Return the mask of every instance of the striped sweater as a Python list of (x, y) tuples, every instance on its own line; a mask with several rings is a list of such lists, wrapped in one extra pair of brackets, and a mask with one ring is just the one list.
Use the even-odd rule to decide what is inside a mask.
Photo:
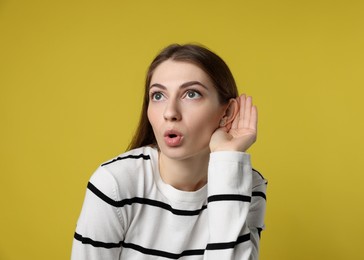
[(185, 259), (198, 260), (258, 259), (260, 232), (264, 227), (264, 218), (266, 203), (266, 180), (256, 171), (251, 168), (249, 154), (238, 152), (211, 152), (208, 173), (208, 184), (194, 192), (180, 191), (162, 181), (158, 168), (158, 151), (151, 147), (142, 147), (127, 152), (112, 160), (101, 165), (92, 176), (88, 184), (82, 211), (78, 220), (73, 242), (72, 260), (145, 259)]

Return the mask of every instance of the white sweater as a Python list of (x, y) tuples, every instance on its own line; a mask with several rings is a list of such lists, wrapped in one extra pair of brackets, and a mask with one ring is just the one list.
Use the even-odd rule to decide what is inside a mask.
[(208, 171), (208, 184), (196, 192), (180, 191), (162, 181), (158, 168), (158, 151), (151, 147), (142, 147), (125, 153), (114, 159), (101, 165), (92, 176), (88, 184), (85, 199), (75, 232), (72, 251), (72, 260), (144, 259), (203, 259), (207, 260), (250, 259), (258, 259), (260, 232), (264, 226), (266, 180), (256, 171), (251, 168), (249, 154), (238, 152), (219, 152), (211, 153)]

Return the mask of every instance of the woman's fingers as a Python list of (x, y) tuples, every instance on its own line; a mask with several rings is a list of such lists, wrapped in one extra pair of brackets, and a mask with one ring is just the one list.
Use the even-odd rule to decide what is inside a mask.
[(252, 103), (252, 99), (249, 95), (246, 99), (245, 104), (244, 113), (243, 128), (249, 128), (250, 123), (251, 111)]
[(257, 107), (253, 105), (252, 97), (244, 95), (240, 95), (236, 100), (238, 104), (238, 111), (235, 116), (229, 127), (221, 128), (217, 129), (213, 135), (210, 144), (211, 151), (226, 150), (242, 151), (244, 152), (256, 141), (257, 129), (257, 124), (258, 118)]
[(246, 99), (246, 95), (244, 94), (242, 94), (239, 98), (240, 107), (239, 112), (239, 119), (237, 128), (241, 128), (243, 127), (244, 115)]
[(250, 123), (249, 128), (254, 130), (257, 131), (258, 114), (257, 108), (256, 106), (252, 106), (250, 121)]
[(247, 96), (244, 94), (237, 98), (237, 99), (239, 106), (239, 110), (235, 118), (232, 123), (232, 129), (239, 129), (250, 128), (256, 130), (257, 128), (257, 110), (256, 106), (253, 106), (252, 98), (251, 96)]

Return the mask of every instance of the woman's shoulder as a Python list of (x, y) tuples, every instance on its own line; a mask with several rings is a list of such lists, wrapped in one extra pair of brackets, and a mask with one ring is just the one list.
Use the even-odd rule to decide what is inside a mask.
[(253, 167), (252, 172), (252, 186), (253, 196), (261, 197), (266, 200), (266, 192), (268, 181), (264, 178), (262, 174), (255, 169)]
[(137, 187), (143, 187), (147, 183), (153, 181), (153, 173), (156, 159), (158, 155), (158, 151), (154, 147), (145, 146), (125, 152), (101, 164), (90, 179), (90, 183), (96, 186), (103, 187), (107, 189), (113, 188), (116, 193), (122, 192), (135, 191)]
[(157, 153), (156, 149), (150, 146), (144, 146), (142, 147), (130, 150), (119, 155), (101, 164), (100, 167), (103, 167), (108, 169), (112, 171), (125, 167), (129, 165), (135, 165), (141, 163), (146, 163), (144, 162), (153, 160)]
[(252, 169), (253, 179), (253, 183), (258, 183), (267, 185), (268, 183), (268, 182), (261, 173), (257, 170), (253, 168)]

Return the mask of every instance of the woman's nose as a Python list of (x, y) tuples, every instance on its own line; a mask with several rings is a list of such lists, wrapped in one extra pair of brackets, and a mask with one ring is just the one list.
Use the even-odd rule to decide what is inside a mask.
[(182, 119), (179, 107), (178, 102), (174, 101), (175, 100), (170, 100), (167, 104), (165, 108), (164, 113), (163, 115), (165, 120), (172, 121), (178, 121)]

